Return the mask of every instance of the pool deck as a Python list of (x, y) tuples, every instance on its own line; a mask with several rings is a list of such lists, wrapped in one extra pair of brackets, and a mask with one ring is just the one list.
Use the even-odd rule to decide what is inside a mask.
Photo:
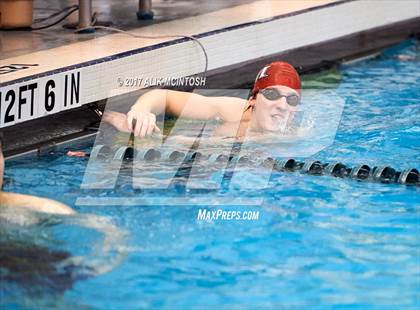
[[(211, 1), (203, 0), (153, 0), (153, 7), (154, 17), (153, 21), (147, 20), (138, 20), (136, 16), (136, 12), (138, 8), (138, 0), (107, 0), (105, 1), (92, 1), (93, 9), (97, 16), (98, 21), (102, 23), (108, 23), (112, 26), (128, 31), (134, 29), (138, 29), (152, 25), (200, 15), (217, 11), (223, 9), (254, 2), (256, 0), (215, 0)], [(75, 23), (78, 19), (78, 12), (75, 12), (64, 21), (58, 25), (41, 31), (4, 31), (0, 30), (0, 60), (32, 53), (61, 46), (93, 39), (108, 35), (108, 32), (100, 31), (93, 33), (86, 33), (82, 35), (75, 34), (70, 30), (62, 26), (71, 23)], [(53, 13), (71, 5), (78, 4), (78, 0), (41, 0), (34, 3), (34, 20), (45, 18)]]
[[(393, 1), (384, 0), (379, 7), (376, 1), (292, 0), (274, 1), (236, 1), (228, 6), (214, 5), (201, 12), (193, 11), (193, 16), (178, 16), (173, 19), (158, 18), (156, 22), (134, 28), (130, 25), (114, 25), (136, 35), (155, 36), (180, 34), (194, 37), (202, 43), (208, 55), (208, 68), (205, 88), (234, 88), (251, 82), (260, 68), (265, 64), (276, 59), (284, 59), (296, 66), (301, 73), (333, 65), (338, 62), (360, 57), (396, 43), (420, 33), (420, 6), (413, 0)], [(0, 126), (6, 137), (6, 153), (12, 154), (30, 149), (30, 145), (55, 143), (69, 134), (84, 134), (84, 127), (95, 119), (86, 110), (86, 104), (137, 93), (146, 86), (141, 84), (131, 87), (120, 86), (120, 81), (135, 79), (196, 76), (202, 74), (206, 65), (204, 54), (196, 42), (183, 38), (138, 39), (124, 34), (110, 34), (101, 30), (94, 34), (68, 35), (53, 44), (39, 44), (33, 49), (30, 44), (14, 51), (8, 50), (0, 59)], [(7, 32), (9, 43), (13, 36), (13, 32)], [(46, 37), (49, 41), (53, 35), (50, 31)], [(17, 37), (30, 34), (16, 33)], [(187, 1), (190, 6), (195, 7), (192, 1)], [(64, 123), (69, 127), (63, 130)], [(45, 127), (47, 117), (49, 121)]]

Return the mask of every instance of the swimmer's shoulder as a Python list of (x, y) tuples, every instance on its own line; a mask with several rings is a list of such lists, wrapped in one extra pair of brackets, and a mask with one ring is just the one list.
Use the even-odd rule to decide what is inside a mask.
[(248, 101), (244, 99), (235, 97), (214, 97), (214, 103), (218, 110), (217, 117), (226, 122), (237, 122), (241, 120), (244, 112), (248, 104)]

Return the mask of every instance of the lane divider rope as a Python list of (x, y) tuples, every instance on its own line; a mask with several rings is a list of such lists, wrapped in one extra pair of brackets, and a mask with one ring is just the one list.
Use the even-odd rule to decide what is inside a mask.
[(289, 159), (268, 157), (258, 158), (258, 156), (240, 155), (225, 153), (220, 153), (204, 154), (198, 151), (192, 150), (187, 151), (170, 149), (158, 149), (152, 148), (137, 150), (132, 147), (124, 146), (113, 149), (105, 145), (97, 145), (92, 150), (90, 158), (102, 160), (136, 160), (144, 162), (155, 162), (160, 161), (168, 163), (192, 162), (197, 161), (209, 163), (221, 168), (227, 166), (230, 162), (240, 166), (262, 167), (279, 172), (299, 172), (303, 174), (316, 175), (327, 175), (339, 178), (347, 178), (362, 181), (367, 181), (390, 184), (389, 183), (420, 186), (420, 177), (419, 170), (415, 168), (409, 168), (402, 171), (398, 171), (390, 166), (379, 166), (371, 167), (365, 164), (349, 167), (344, 164), (339, 162), (325, 163), (315, 160), (300, 161), (290, 158)]

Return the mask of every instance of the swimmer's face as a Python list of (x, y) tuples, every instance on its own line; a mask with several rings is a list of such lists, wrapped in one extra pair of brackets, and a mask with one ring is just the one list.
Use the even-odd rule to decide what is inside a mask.
[(271, 86), (266, 89), (267, 90), (273, 89), (273, 93), (277, 91), (283, 96), (275, 100), (270, 100), (263, 95), (263, 91), (259, 91), (255, 99), (255, 109), (253, 115), (255, 118), (255, 122), (259, 128), (263, 130), (276, 132), (284, 130), (287, 124), (291, 122), (298, 107), (288, 103), (285, 96), (290, 96), (294, 95), (299, 97), (299, 93), (295, 90), (286, 86)]

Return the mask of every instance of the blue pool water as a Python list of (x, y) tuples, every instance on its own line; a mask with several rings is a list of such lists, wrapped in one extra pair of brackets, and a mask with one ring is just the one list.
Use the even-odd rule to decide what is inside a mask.
[[(322, 176), (309, 176), (298, 173), (274, 173), (266, 190), (246, 191), (237, 186), (230, 194), (247, 199), (264, 198), (263, 206), (219, 206), (206, 209), (241, 210), (259, 210), (260, 218), (255, 221), (197, 221), (198, 206), (155, 206), (148, 204), (117, 206), (90, 206), (76, 205), (77, 198), (84, 196), (140, 197), (143, 193), (120, 180), (115, 189), (104, 191), (89, 191), (80, 187), (88, 160), (66, 157), (61, 152), (41, 157), (35, 162), (31, 158), (6, 163), (6, 190), (49, 197), (67, 203), (81, 213), (103, 217), (122, 231), (124, 236), (111, 244), (114, 250), (92, 249), (103, 242), (101, 234), (62, 218), (43, 219), (38, 226), (9, 224), (6, 233), (3, 229), (0, 240), (18, 240), (88, 258), (91, 267), (112, 267), (107, 272), (83, 276), (83, 263), (78, 264), (66, 279), (71, 279), (69, 287), (54, 289), (54, 284), (38, 284), (35, 291), (20, 281), (3, 281), (0, 296), (0, 308), (79, 307), (109, 309), (161, 308), (166, 309), (319, 309), (344, 308), (367, 309), (419, 309), (420, 299), (420, 188), (399, 185), (368, 183)], [(313, 157), (325, 162), (340, 161), (347, 164), (390, 165), (398, 169), (420, 167), (420, 62), (419, 41), (408, 41), (373, 58), (341, 66), (338, 71), (307, 78), (304, 85), (331, 87), (345, 100), (344, 108), (334, 143)], [(163, 193), (147, 193), (149, 201), (158, 201), (163, 196), (181, 196), (186, 194), (175, 188)], [(259, 178), (258, 171), (241, 171), (243, 184)], [(121, 253), (120, 261), (114, 261), (112, 251)], [(409, 55), (410, 61), (403, 61), (399, 55)], [(204, 193), (211, 205), (213, 194)], [(203, 174), (203, 182), (211, 174)]]

